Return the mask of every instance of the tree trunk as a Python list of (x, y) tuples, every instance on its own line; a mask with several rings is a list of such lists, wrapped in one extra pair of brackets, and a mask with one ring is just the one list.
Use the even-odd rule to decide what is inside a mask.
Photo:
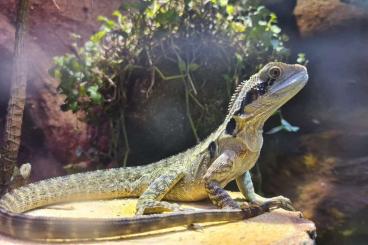
[(22, 124), (26, 93), (27, 72), (26, 65), (26, 58), (24, 54), (24, 39), (26, 31), (27, 15), (29, 0), (19, 0), (17, 7), (16, 42), (15, 42), (14, 59), (11, 82), (11, 90), (10, 99), (8, 105), (4, 138), (4, 145), (1, 150), (0, 161), (1, 166), (0, 171), (0, 190), (3, 194), (7, 189), (13, 173), (14, 167), (15, 169), (20, 144)]

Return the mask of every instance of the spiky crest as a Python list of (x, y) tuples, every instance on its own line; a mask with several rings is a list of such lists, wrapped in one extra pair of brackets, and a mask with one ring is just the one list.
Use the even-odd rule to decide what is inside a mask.
[(232, 95), (228, 106), (227, 113), (230, 113), (230, 111), (235, 102), (238, 97), (241, 90), (242, 90), (243, 86), (246, 81), (242, 81), (242, 82), (238, 84), (233, 94)]

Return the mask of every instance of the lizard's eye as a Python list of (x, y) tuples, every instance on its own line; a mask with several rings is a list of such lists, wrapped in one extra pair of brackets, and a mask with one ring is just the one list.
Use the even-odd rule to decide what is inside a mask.
[(268, 71), (268, 74), (271, 79), (277, 79), (281, 74), (281, 69), (279, 67), (275, 66), (271, 67)]

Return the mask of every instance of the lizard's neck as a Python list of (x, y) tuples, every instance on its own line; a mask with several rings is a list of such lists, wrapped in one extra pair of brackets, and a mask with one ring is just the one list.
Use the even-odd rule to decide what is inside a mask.
[(253, 152), (260, 152), (263, 144), (263, 126), (265, 122), (269, 116), (263, 113), (261, 114), (256, 114), (248, 116), (238, 117), (235, 118), (236, 122), (236, 128), (233, 136), (241, 139), (249, 150)]

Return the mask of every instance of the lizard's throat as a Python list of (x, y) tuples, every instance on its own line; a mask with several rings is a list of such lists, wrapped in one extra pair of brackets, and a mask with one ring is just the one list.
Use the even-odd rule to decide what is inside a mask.
[(264, 123), (285, 103), (270, 103), (268, 104), (264, 103), (260, 105), (252, 105), (252, 108), (246, 108), (245, 113), (239, 117), (240, 121), (243, 121), (239, 124), (244, 126), (245, 127), (250, 127), (256, 129), (262, 130)]

